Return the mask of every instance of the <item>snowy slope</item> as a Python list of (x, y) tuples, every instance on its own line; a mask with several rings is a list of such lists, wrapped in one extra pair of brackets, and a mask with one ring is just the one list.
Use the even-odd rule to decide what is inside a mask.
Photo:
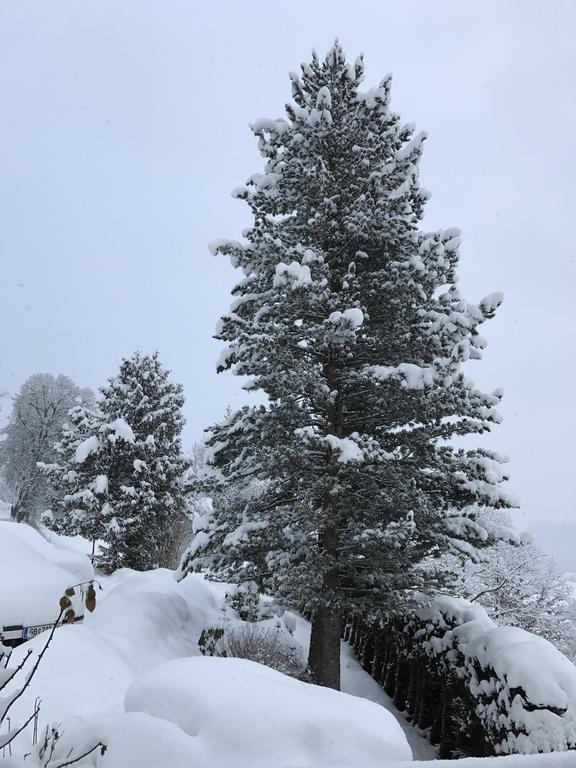
[(361, 666), (348, 644), (342, 642), (341, 651), (341, 687), (345, 692), (371, 701), (383, 707), (394, 716), (404, 733), (412, 751), (413, 759), (420, 761), (431, 761), (437, 759), (437, 749), (427, 740), (426, 736), (408, 722), (402, 713), (398, 712), (390, 698), (383, 689)]
[[(300, 682), (250, 661), (201, 657), (196, 643), (202, 629), (221, 620), (222, 590), (207, 583), (199, 576), (189, 576), (178, 584), (168, 570), (144, 572), (121, 571), (104, 581), (104, 592), (95, 611), (83, 626), (65, 627), (57, 633), (31, 687), (17, 703), (12, 713), (14, 721), (22, 721), (30, 711), (36, 695), (42, 695), (41, 728), (54, 721), (61, 722), (67, 738), (62, 742), (66, 754), (72, 744), (86, 746), (100, 738), (110, 746), (107, 755), (98, 758), (97, 765), (130, 768), (158, 768), (193, 765), (197, 768), (266, 768), (271, 767), (352, 768), (358, 764), (372, 768), (410, 759), (411, 752), (400, 726), (384, 708), (363, 699)], [(15, 651), (10, 666), (17, 664), (30, 647), (37, 653), (43, 645), (40, 637)], [(30, 748), (29, 736), (20, 740), (19, 749), (26, 751)]]
[[(437, 749), (416, 728), (412, 727), (404, 717), (395, 707), (391, 699), (369, 674), (363, 670), (348, 643), (341, 642), (341, 688), (343, 692), (369, 700), (383, 707), (394, 716), (404, 733), (411, 748), (414, 759), (426, 761), (435, 760), (437, 756)], [(303, 618), (299, 616), (296, 623), (295, 636), (307, 657), (310, 641), (310, 623)]]
[[(21, 720), (29, 712), (36, 696), (42, 696), (41, 725), (76, 715), (85, 716), (94, 715), (112, 708), (120, 711), (126, 690), (137, 675), (169, 659), (198, 654), (197, 641), (204, 626), (214, 622), (219, 614), (217, 600), (200, 577), (187, 578), (180, 585), (175, 582), (170, 571), (160, 569), (140, 574), (130, 571), (120, 571), (103, 582), (105, 591), (97, 593), (97, 606), (93, 614), (86, 615), (83, 626), (63, 626), (55, 635), (48, 654), (39, 669), (33, 685), (17, 703), (14, 714)], [(14, 650), (11, 661), (13, 667), (31, 649), (38, 654), (45, 640), (41, 636)]]

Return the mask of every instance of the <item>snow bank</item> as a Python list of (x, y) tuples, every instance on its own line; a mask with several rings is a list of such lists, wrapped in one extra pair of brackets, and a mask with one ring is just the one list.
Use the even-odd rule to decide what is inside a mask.
[[(529, 755), (517, 755), (479, 758), (465, 758), (457, 761), (451, 760), (438, 760), (433, 763), (434, 768), (576, 768), (576, 753), (556, 753)], [(430, 763), (413, 762), (408, 764), (400, 764), (395, 768), (415, 768), (419, 765), (423, 768)]]
[[(11, 712), (15, 722), (22, 722), (31, 711), (37, 695), (42, 697), (39, 731), (52, 722), (60, 722), (60, 739), (53, 758), (55, 762), (77, 756), (102, 742), (108, 749), (101, 755), (99, 749), (77, 765), (104, 768), (241, 768), (382, 768), (412, 759), (407, 740), (394, 717), (381, 706), (356, 697), (301, 682), (251, 661), (200, 656), (197, 641), (203, 628), (216, 625), (223, 618), (223, 585), (213, 585), (194, 574), (177, 583), (169, 570), (158, 570), (141, 573), (123, 570), (104, 580), (104, 592), (99, 592), (97, 608), (80, 626), (66, 626), (57, 632), (33, 682)], [(44, 644), (40, 637), (15, 650), (10, 665), (15, 667), (30, 648), (37, 654)], [(31, 750), (29, 731), (15, 742), (15, 752), (23, 753)]]
[(77, 578), (71, 573), (46, 559), (40, 552), (21, 537), (13, 532), (14, 528), (21, 533), (24, 526), (8, 522), (1, 522), (0, 528), (0, 630), (5, 626), (19, 625), (26, 626), (48, 624), (54, 622), (60, 611), (59, 600), (66, 589), (77, 582)]
[(197, 754), (194, 764), (198, 768), (260, 768), (302, 766), (318, 768), (350, 768), (360, 765), (364, 768), (379, 768), (392, 762), (411, 759), (410, 749), (400, 727), (392, 715), (381, 707), (366, 700), (298, 681), (248, 660), (199, 657), (167, 662), (139, 678), (127, 691), (125, 703), (127, 712), (142, 712), (171, 722), (196, 739)]
[(46, 560), (56, 565), (74, 576), (76, 582), (88, 581), (94, 578), (94, 570), (88, 557), (60, 547), (49, 541), (36, 530), (29, 525), (15, 522), (0, 521), (0, 538), (4, 532), (15, 535), (35, 550)]
[[(200, 576), (192, 575), (176, 584), (172, 572), (164, 569), (140, 573), (124, 569), (104, 582), (104, 592), (98, 592), (96, 609), (93, 614), (87, 614), (83, 625), (65, 626), (58, 630), (31, 686), (14, 707), (15, 720), (22, 721), (32, 710), (34, 700), (39, 694), (42, 699), (40, 726), (76, 715), (85, 716), (93, 715), (112, 709), (120, 712), (126, 690), (138, 674), (169, 659), (198, 654), (197, 640), (205, 625), (215, 623), (220, 614), (218, 599)], [(30, 648), (36, 656), (43, 646), (44, 638), (40, 636), (13, 651), (11, 666), (15, 666)]]
[[(53, 530), (41, 525), (40, 530), (43, 537), (57, 548), (70, 552), (84, 556), (89, 558), (92, 553), (92, 542), (80, 535), (68, 536), (54, 532)], [(99, 539), (96, 544), (97, 548), (101, 543)]]

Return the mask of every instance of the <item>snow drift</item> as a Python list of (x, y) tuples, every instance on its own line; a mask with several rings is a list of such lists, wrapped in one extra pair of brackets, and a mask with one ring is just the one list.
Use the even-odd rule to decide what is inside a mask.
[(169, 661), (138, 677), (128, 689), (125, 699), (125, 712), (96, 716), (83, 721), (70, 719), (65, 723), (64, 734), (54, 754), (56, 763), (65, 756), (82, 754), (101, 742), (108, 748), (103, 756), (97, 749), (87, 764), (101, 768), (240, 768), (379, 768), (401, 765), (411, 760), (411, 752), (402, 730), (392, 715), (380, 706), (362, 699), (302, 682), (248, 660), (196, 657)]
[[(32, 709), (36, 695), (42, 697), (39, 731), (57, 721), (62, 735), (54, 755), (55, 764), (69, 754), (78, 756), (99, 743), (107, 744), (105, 755), (97, 750), (78, 765), (106, 768), (243, 768), (356, 768), (380, 768), (412, 759), (407, 740), (395, 718), (381, 706), (357, 697), (308, 684), (247, 660), (200, 656), (197, 642), (203, 628), (214, 625), (226, 615), (222, 606), (223, 586), (205, 582), (201, 576), (190, 575), (177, 584), (171, 571), (159, 570), (142, 573), (124, 570), (105, 580), (95, 613), (87, 617), (84, 625), (64, 627), (57, 632), (32, 684), (14, 708), (14, 721), (22, 722)], [(15, 651), (9, 665), (15, 667), (29, 648), (36, 654), (44, 646), (41, 636)], [(18, 738), (15, 751), (30, 752), (29, 734)]]
[[(22, 536), (22, 529), (30, 527), (10, 522), (0, 522), (0, 633), (5, 626), (26, 626), (49, 624), (53, 623), (59, 614), (59, 599), (67, 588), (78, 582), (76, 573), (64, 569), (63, 564), (72, 564), (65, 555), (60, 561), (54, 552), (41, 551), (33, 535)], [(78, 606), (79, 616), (84, 611)], [(45, 542), (47, 549), (52, 545)], [(36, 533), (30, 528), (31, 535)]]
[(49, 540), (42, 535), (30, 525), (22, 523), (4, 521), (0, 521), (0, 539), (5, 533), (16, 536), (38, 552), (44, 559), (56, 565), (60, 568), (74, 575), (77, 582), (89, 581), (94, 578), (94, 570), (90, 561), (86, 554), (81, 554), (62, 547), (57, 536)]
[(358, 765), (369, 768), (382, 766), (383, 762), (410, 760), (411, 753), (404, 734), (393, 716), (381, 707), (365, 700), (296, 680), (264, 666), (247, 660), (199, 657), (172, 661), (158, 667), (138, 679), (128, 690), (125, 701), (126, 711), (141, 712), (170, 721), (196, 739), (204, 761), (198, 756), (196, 764), (200, 768), (268, 768), (272, 765), (307, 766), (330, 768)]

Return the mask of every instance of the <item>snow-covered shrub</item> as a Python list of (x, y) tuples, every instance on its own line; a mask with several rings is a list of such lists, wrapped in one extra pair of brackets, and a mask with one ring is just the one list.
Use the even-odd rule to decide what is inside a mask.
[(571, 585), (558, 573), (552, 560), (531, 543), (520, 547), (514, 547), (505, 542), (500, 542), (489, 549), (487, 562), (479, 564), (467, 562), (461, 576), (462, 589), (457, 592), (482, 605), (496, 622), (520, 627), (548, 640), (574, 662), (576, 658), (576, 599)]
[(477, 558), (464, 557), (453, 553), (446, 554), (430, 565), (439, 566), (455, 575), (455, 580), (450, 592), (470, 600), (484, 607), (489, 615), (496, 623), (519, 627), (548, 640), (573, 662), (576, 662), (576, 594), (570, 582), (559, 572), (553, 560), (534, 544), (528, 534), (516, 533), (508, 513), (501, 511), (484, 511), (481, 522), (500, 539), (483, 550)]
[(230, 622), (225, 626), (208, 628), (203, 631), (198, 644), (203, 654), (207, 656), (213, 656), (245, 659), (259, 663), (291, 676), (297, 676), (303, 673), (305, 668), (302, 649), (298, 642), (281, 622), (272, 620), (260, 622)]
[(260, 623), (256, 624), (247, 623), (242, 625), (232, 627), (226, 634), (224, 640), (227, 656), (251, 660), (292, 676), (302, 673), (304, 666), (301, 647), (286, 631), (279, 627), (263, 627)]
[(576, 667), (548, 641), (517, 627), (497, 626), (482, 607), (463, 599), (439, 596), (420, 605), (409, 615), (395, 617), (377, 627), (362, 628), (357, 621), (348, 631), (347, 635), (365, 666), (393, 697), (398, 708), (407, 711), (415, 725), (430, 729), (430, 740), (440, 744), (441, 756), (520, 754), (576, 749)]
[(476, 702), (475, 712), (496, 754), (527, 753), (576, 749), (576, 667), (548, 641), (521, 628), (496, 625), (482, 608), (462, 599), (437, 597), (428, 605), (417, 610), (413, 619), (421, 625), (416, 636), (424, 653), (446, 671), (465, 681)]

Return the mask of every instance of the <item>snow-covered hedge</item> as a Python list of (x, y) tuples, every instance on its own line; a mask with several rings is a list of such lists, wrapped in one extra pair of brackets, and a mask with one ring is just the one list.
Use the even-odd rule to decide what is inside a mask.
[(429, 729), (431, 741), (440, 744), (440, 756), (471, 755), (525, 754), (576, 749), (576, 667), (549, 642), (522, 629), (496, 625), (481, 607), (462, 599), (440, 596), (424, 602), (410, 614), (396, 617), (376, 627), (367, 627), (355, 621), (348, 629), (347, 636), (366, 667), (393, 698), (399, 709), (406, 710), (411, 720), (420, 727)]

